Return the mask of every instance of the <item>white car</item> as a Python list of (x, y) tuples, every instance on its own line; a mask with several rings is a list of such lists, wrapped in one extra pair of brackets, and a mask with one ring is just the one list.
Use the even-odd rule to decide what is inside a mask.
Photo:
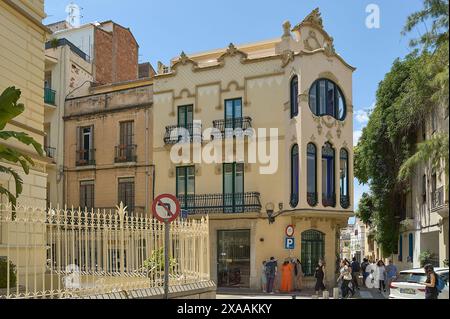
[[(399, 277), (392, 282), (390, 286), (390, 299), (425, 299), (425, 285), (423, 284), (427, 278), (424, 269), (413, 269), (411, 270), (401, 271)], [(439, 275), (446, 281), (446, 285), (443, 291), (439, 294), (438, 299), (449, 299), (449, 288), (448, 284), (449, 276), (449, 268), (435, 268), (435, 272)]]

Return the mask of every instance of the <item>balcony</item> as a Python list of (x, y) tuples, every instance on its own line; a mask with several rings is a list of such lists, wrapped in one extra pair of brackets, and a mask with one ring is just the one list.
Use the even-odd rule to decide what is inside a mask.
[(46, 147), (48, 146), (44, 147), (44, 150), (47, 157), (52, 159), (55, 160), (56, 158), (56, 148), (50, 147)]
[(137, 154), (136, 156), (137, 145), (120, 145), (115, 147), (115, 163), (120, 163), (137, 162)]
[(258, 213), (261, 211), (262, 207), (260, 200), (260, 194), (255, 192), (249, 192), (251, 193), (227, 194), (215, 194), (193, 195), (179, 196), (178, 198), (181, 204), (182, 209), (188, 211), (188, 215), (205, 214), (222, 214), (245, 213)]
[(173, 145), (179, 143), (191, 143), (195, 140), (202, 141), (202, 126), (198, 123), (192, 123), (194, 124), (189, 124), (185, 126), (181, 126), (175, 125), (171, 126), (167, 126), (164, 138), (164, 143), (167, 145)]
[(340, 198), (341, 196), (340, 200), (340, 204), (343, 209), (348, 209), (350, 206), (350, 197), (347, 195), (341, 195)]
[(91, 150), (78, 150), (76, 153), (76, 166), (91, 166), (96, 165), (95, 160), (95, 150), (93, 149), (89, 149)]
[[(213, 121), (213, 127), (219, 130), (222, 134), (222, 136), (229, 137), (229, 134), (233, 134), (235, 129), (242, 129), (242, 131), (253, 128), (252, 127), (252, 118), (248, 117), (244, 117), (242, 118), (237, 118), (225, 119), (217, 120)], [(230, 133), (227, 132), (227, 130), (230, 130)]]
[(322, 194), (322, 203), (324, 207), (335, 207), (336, 205), (336, 196), (335, 194), (331, 195), (327, 194)]
[(45, 104), (56, 106), (56, 91), (53, 90), (49, 88), (44, 88), (44, 100)]

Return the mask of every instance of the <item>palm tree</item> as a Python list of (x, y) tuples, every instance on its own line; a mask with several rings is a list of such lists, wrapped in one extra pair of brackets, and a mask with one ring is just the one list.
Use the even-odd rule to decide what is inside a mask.
[[(23, 132), (5, 131), (4, 130), (7, 124), (12, 120), (24, 112), (25, 107), (22, 103), (18, 103), (22, 92), (14, 87), (8, 87), (0, 96), (0, 140), (6, 140), (14, 139), (28, 146), (33, 146), (37, 153), (42, 156), (43, 152), (42, 146), (27, 134)], [(0, 144), (0, 163), (11, 163), (20, 164), (25, 174), (29, 175), (30, 166), (34, 166), (33, 160), (27, 155), (14, 148), (1, 143)], [(0, 173), (5, 173), (12, 176), (15, 181), (15, 194), (11, 193), (8, 189), (0, 185), (0, 194), (8, 196), (10, 202), (15, 206), (17, 201), (17, 197), (22, 193), (23, 187), (23, 181), (19, 174), (12, 168), (4, 165), (0, 165)]]

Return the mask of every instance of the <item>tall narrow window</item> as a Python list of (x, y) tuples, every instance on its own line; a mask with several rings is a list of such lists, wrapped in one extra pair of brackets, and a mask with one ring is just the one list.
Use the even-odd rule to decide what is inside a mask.
[(83, 210), (84, 209), (90, 210), (94, 208), (94, 181), (81, 181), (80, 184), (80, 206)]
[[(186, 129), (189, 133), (190, 134), (189, 139), (193, 137), (193, 113), (194, 115), (193, 109), (193, 105), (185, 105), (187, 106), (182, 106), (178, 107), (178, 127)], [(179, 135), (182, 136), (182, 134)], [(187, 142), (189, 141), (184, 141)]]
[(195, 207), (195, 166), (185, 166), (183, 167), (177, 167), (176, 176), (176, 188), (177, 196), (183, 209), (187, 209), (191, 208), (191, 209)]
[(118, 181), (118, 199), (119, 203), (121, 202), (127, 207), (127, 211), (131, 214), (137, 213), (135, 211), (135, 183), (134, 178), (120, 178)]
[(307, 147), (307, 201), (310, 206), (317, 206), (317, 151), (316, 147), (313, 143), (309, 143)]
[(243, 118), (242, 101), (241, 97), (236, 99), (225, 100), (225, 129), (231, 129), (242, 128), (243, 126)]
[(345, 209), (349, 208), (350, 204), (349, 193), (349, 158), (348, 151), (344, 149), (342, 149), (340, 153), (340, 193), (341, 197), (340, 199), (341, 207)]
[(409, 252), (408, 256), (409, 262), (413, 262), (414, 252), (414, 237), (412, 233), (410, 233), (409, 236)]
[(401, 262), (403, 261), (403, 239), (402, 235), (400, 235), (399, 240), (399, 248), (398, 261)]
[(298, 116), (299, 112), (298, 99), (298, 90), (299, 92), (298, 85), (298, 77), (294, 76), (291, 81), (290, 86), (290, 94), (291, 116), (290, 114), (291, 119), (297, 116)]
[(117, 149), (117, 155), (116, 162), (129, 162), (136, 161), (136, 147), (134, 144), (134, 121), (128, 121), (126, 122), (120, 122), (120, 128), (119, 145)]
[(77, 166), (88, 165), (95, 165), (94, 154), (94, 137), (93, 139), (94, 131), (94, 126), (89, 126), (87, 127), (81, 127), (76, 130), (78, 130), (77, 139), (78, 139), (77, 144)]
[(335, 188), (335, 151), (330, 143), (327, 142), (322, 149), (322, 202), (324, 207), (335, 207), (336, 203)]
[(290, 204), (292, 208), (293, 208), (297, 207), (299, 200), (299, 149), (298, 144), (296, 144), (292, 147), (291, 154), (291, 193)]
[(226, 163), (223, 167), (223, 182), (224, 212), (229, 213), (239, 213), (244, 211), (244, 163)]
[(425, 174), (422, 177), (422, 191), (421, 189), (422, 193), (422, 203), (426, 203), (427, 197), (427, 178)]

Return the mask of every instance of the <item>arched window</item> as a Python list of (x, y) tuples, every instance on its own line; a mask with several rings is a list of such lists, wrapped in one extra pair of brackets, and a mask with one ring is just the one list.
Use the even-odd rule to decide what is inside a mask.
[(291, 113), (290, 115), (291, 119), (297, 116), (298, 116), (299, 112), (298, 101), (298, 77), (294, 76), (291, 81), (290, 86), (290, 107)]
[(409, 236), (409, 254), (408, 258), (409, 260), (407, 261), (412, 262), (413, 262), (413, 258), (414, 242), (413, 243), (414, 237), (412, 233), (410, 233)]
[(317, 206), (317, 151), (316, 146), (312, 143), (307, 144), (307, 201), (310, 206)]
[(338, 86), (333, 82), (327, 79), (320, 79), (313, 83), (310, 90), (309, 99), (310, 108), (313, 114), (317, 116), (323, 116), (328, 115), (342, 121), (346, 118), (346, 104), (344, 96), (342, 92)]
[(330, 143), (326, 142), (322, 149), (322, 202), (324, 207), (336, 207), (335, 184), (335, 151)]
[(342, 209), (346, 209), (350, 207), (349, 186), (349, 158), (348, 151), (344, 149), (341, 149), (340, 154), (340, 202)]
[(309, 277), (314, 275), (315, 269), (321, 259), (323, 260), (325, 252), (325, 236), (323, 233), (316, 230), (309, 230), (301, 233), (301, 260), (304, 272), (304, 275)]
[(290, 204), (292, 208), (293, 208), (297, 207), (299, 200), (299, 149), (298, 144), (296, 144), (292, 147), (291, 154), (291, 193)]

